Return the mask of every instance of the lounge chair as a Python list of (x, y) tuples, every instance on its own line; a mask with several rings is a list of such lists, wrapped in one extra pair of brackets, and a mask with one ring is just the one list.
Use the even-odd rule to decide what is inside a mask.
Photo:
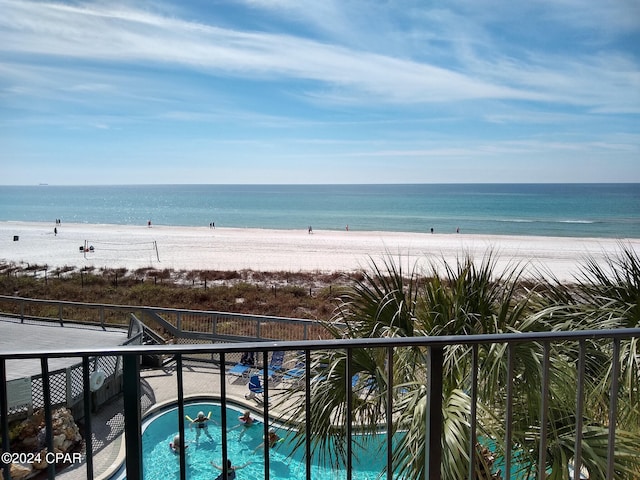
[(375, 379), (367, 375), (363, 379), (358, 372), (353, 375), (351, 383), (352, 390), (355, 394), (367, 396), (375, 387)]
[(285, 351), (274, 351), (272, 354), (271, 359), (269, 363), (268, 368), (267, 378), (271, 379), (282, 371), (283, 367), (284, 355)]
[(306, 370), (306, 364), (304, 356), (304, 351), (302, 354), (298, 356), (298, 360), (293, 367), (286, 370), (282, 375), (283, 381), (288, 381), (294, 383), (299, 382), (305, 374)]
[(234, 376), (241, 378), (248, 377), (255, 365), (255, 361), (253, 352), (245, 352), (239, 362), (229, 369), (228, 374)]
[(261, 383), (260, 379), (258, 375), (251, 375), (248, 385), (249, 392), (245, 396), (246, 399), (256, 399), (260, 400), (264, 393), (264, 389)]

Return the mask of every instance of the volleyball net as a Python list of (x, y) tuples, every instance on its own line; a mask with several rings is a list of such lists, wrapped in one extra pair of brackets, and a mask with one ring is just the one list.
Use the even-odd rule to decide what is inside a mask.
[(79, 246), (79, 251), (87, 258), (94, 255), (98, 256), (102, 253), (112, 257), (116, 257), (121, 260), (132, 259), (139, 260), (144, 255), (148, 255), (151, 261), (155, 258), (160, 263), (157, 241), (143, 242), (110, 242), (85, 240), (83, 245)]

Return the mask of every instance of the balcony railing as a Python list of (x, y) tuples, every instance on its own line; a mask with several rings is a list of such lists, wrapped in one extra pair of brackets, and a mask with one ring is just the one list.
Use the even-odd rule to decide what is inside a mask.
[[(541, 397), (539, 465), (546, 465), (546, 433), (549, 384), (550, 346), (556, 342), (574, 342), (578, 347), (576, 409), (575, 465), (581, 465), (585, 375), (586, 341), (612, 342), (611, 357), (610, 402), (608, 406), (607, 479), (613, 480), (618, 403), (618, 378), (620, 370), (620, 343), (640, 338), (640, 328), (631, 329), (457, 336), (337, 340), (308, 340), (273, 342), (266, 341), (219, 344), (145, 346), (134, 345), (111, 348), (71, 351), (63, 349), (45, 352), (27, 350), (9, 353), (0, 352), (0, 407), (2, 414), (2, 451), (9, 451), (9, 429), (7, 412), (6, 361), (38, 358), (42, 372), (47, 449), (53, 452), (52, 405), (50, 390), (48, 363), (50, 359), (67, 357), (80, 358), (83, 368), (84, 412), (91, 412), (90, 362), (96, 357), (115, 356), (122, 358), (126, 454), (126, 474), (128, 480), (142, 479), (141, 410), (141, 357), (151, 355), (173, 355), (176, 362), (179, 431), (183, 432), (185, 399), (183, 379), (183, 358), (202, 355), (219, 357), (219, 377), (220, 401), (223, 412), (230, 400), (227, 394), (225, 360), (231, 355), (235, 356), (240, 352), (256, 352), (262, 356), (266, 375), (267, 355), (274, 351), (304, 352), (306, 369), (304, 393), (309, 397), (311, 389), (311, 354), (316, 351), (341, 350), (346, 353), (346, 378), (352, 379), (352, 360), (355, 349), (384, 349), (388, 365), (392, 365), (397, 350), (408, 347), (419, 347), (426, 350), (428, 359), (426, 384), (427, 412), (425, 423), (425, 452), (424, 479), (441, 479), (443, 420), (443, 366), (447, 349), (456, 346), (469, 346), (472, 357), (472, 382), (465, 387), (471, 399), (469, 457), (472, 463), (476, 454), (476, 409), (478, 390), (478, 349), (484, 346), (501, 345), (507, 349), (507, 385), (513, 385), (515, 353), (517, 345), (533, 342), (541, 346), (543, 354), (542, 373), (539, 388)], [(507, 388), (503, 439), (494, 439), (504, 443), (504, 478), (509, 478), (512, 448), (513, 390)], [(94, 479), (91, 414), (87, 414), (84, 422), (86, 447), (86, 479)], [(392, 436), (393, 395), (387, 390), (385, 435)], [(265, 383), (263, 408), (265, 420), (272, 414), (269, 381)], [(311, 438), (305, 438), (306, 479), (311, 480)], [(345, 425), (348, 438), (353, 435), (357, 421), (347, 407)], [(225, 416), (222, 417), (222, 453), (224, 466), (227, 458)], [(351, 441), (348, 441), (346, 454), (347, 480), (351, 480)], [(180, 479), (186, 479), (186, 462), (183, 449), (180, 455)], [(307, 403), (304, 431), (310, 431), (311, 412)], [(387, 466), (392, 466), (392, 442), (387, 440)], [(265, 479), (269, 478), (269, 449), (265, 449)], [(349, 381), (346, 402), (350, 407), (354, 394)], [(393, 372), (388, 367), (386, 385), (393, 385)], [(55, 478), (54, 464), (48, 467), (48, 478)], [(538, 468), (537, 478), (546, 478), (545, 468)], [(393, 479), (393, 468), (387, 468), (386, 479)], [(3, 465), (5, 478), (9, 478), (9, 467)], [(264, 421), (265, 436), (269, 422)], [(474, 472), (470, 469), (469, 478), (473, 479)], [(573, 479), (579, 479), (578, 468)]]

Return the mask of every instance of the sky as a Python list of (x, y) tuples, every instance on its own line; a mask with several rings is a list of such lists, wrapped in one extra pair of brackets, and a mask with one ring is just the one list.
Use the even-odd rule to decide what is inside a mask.
[(0, 0), (0, 185), (194, 184), (438, 183), (567, 182), (640, 182), (640, 0), (531, 0), (524, 2), (489, 0), (185, 0), (177, 2), (118, 0), (61, 2)]

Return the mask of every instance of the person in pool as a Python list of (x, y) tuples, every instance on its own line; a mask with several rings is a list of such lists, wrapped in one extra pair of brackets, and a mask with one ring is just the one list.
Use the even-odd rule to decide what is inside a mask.
[(209, 439), (213, 440), (212, 436), (208, 431), (208, 422), (212, 420), (215, 424), (215, 421), (204, 415), (204, 412), (200, 411), (195, 419), (191, 421), (190, 426), (190, 430), (195, 424), (196, 430), (196, 443), (198, 442), (202, 431), (209, 437)]
[(265, 442), (263, 442), (254, 449), (254, 453), (259, 449), (264, 447), (266, 442), (267, 444), (268, 442), (270, 448), (274, 448), (279, 442), (281, 440), (279, 436), (277, 434), (274, 428), (270, 428), (268, 434), (268, 436)]
[[(236, 470), (244, 468), (252, 462), (250, 460), (244, 464), (240, 466), (236, 466), (232, 465), (231, 459), (227, 459), (227, 480), (236, 480)], [(219, 470), (223, 471), (223, 467), (218, 465), (211, 461), (210, 464), (215, 468)], [(224, 472), (217, 476), (215, 480), (224, 480), (223, 476)]]
[[(179, 453), (182, 446), (181, 438), (179, 434), (178, 434), (174, 436), (173, 441), (169, 443), (169, 445), (171, 449), (175, 454)], [(184, 449), (186, 450), (189, 446), (185, 446)]]
[(239, 424), (231, 428), (230, 431), (235, 429), (244, 427), (238, 436), (238, 440), (242, 439), (243, 436), (247, 428), (252, 426), (254, 422), (253, 418), (251, 417), (251, 413), (249, 410), (245, 410), (242, 415), (238, 417)]

